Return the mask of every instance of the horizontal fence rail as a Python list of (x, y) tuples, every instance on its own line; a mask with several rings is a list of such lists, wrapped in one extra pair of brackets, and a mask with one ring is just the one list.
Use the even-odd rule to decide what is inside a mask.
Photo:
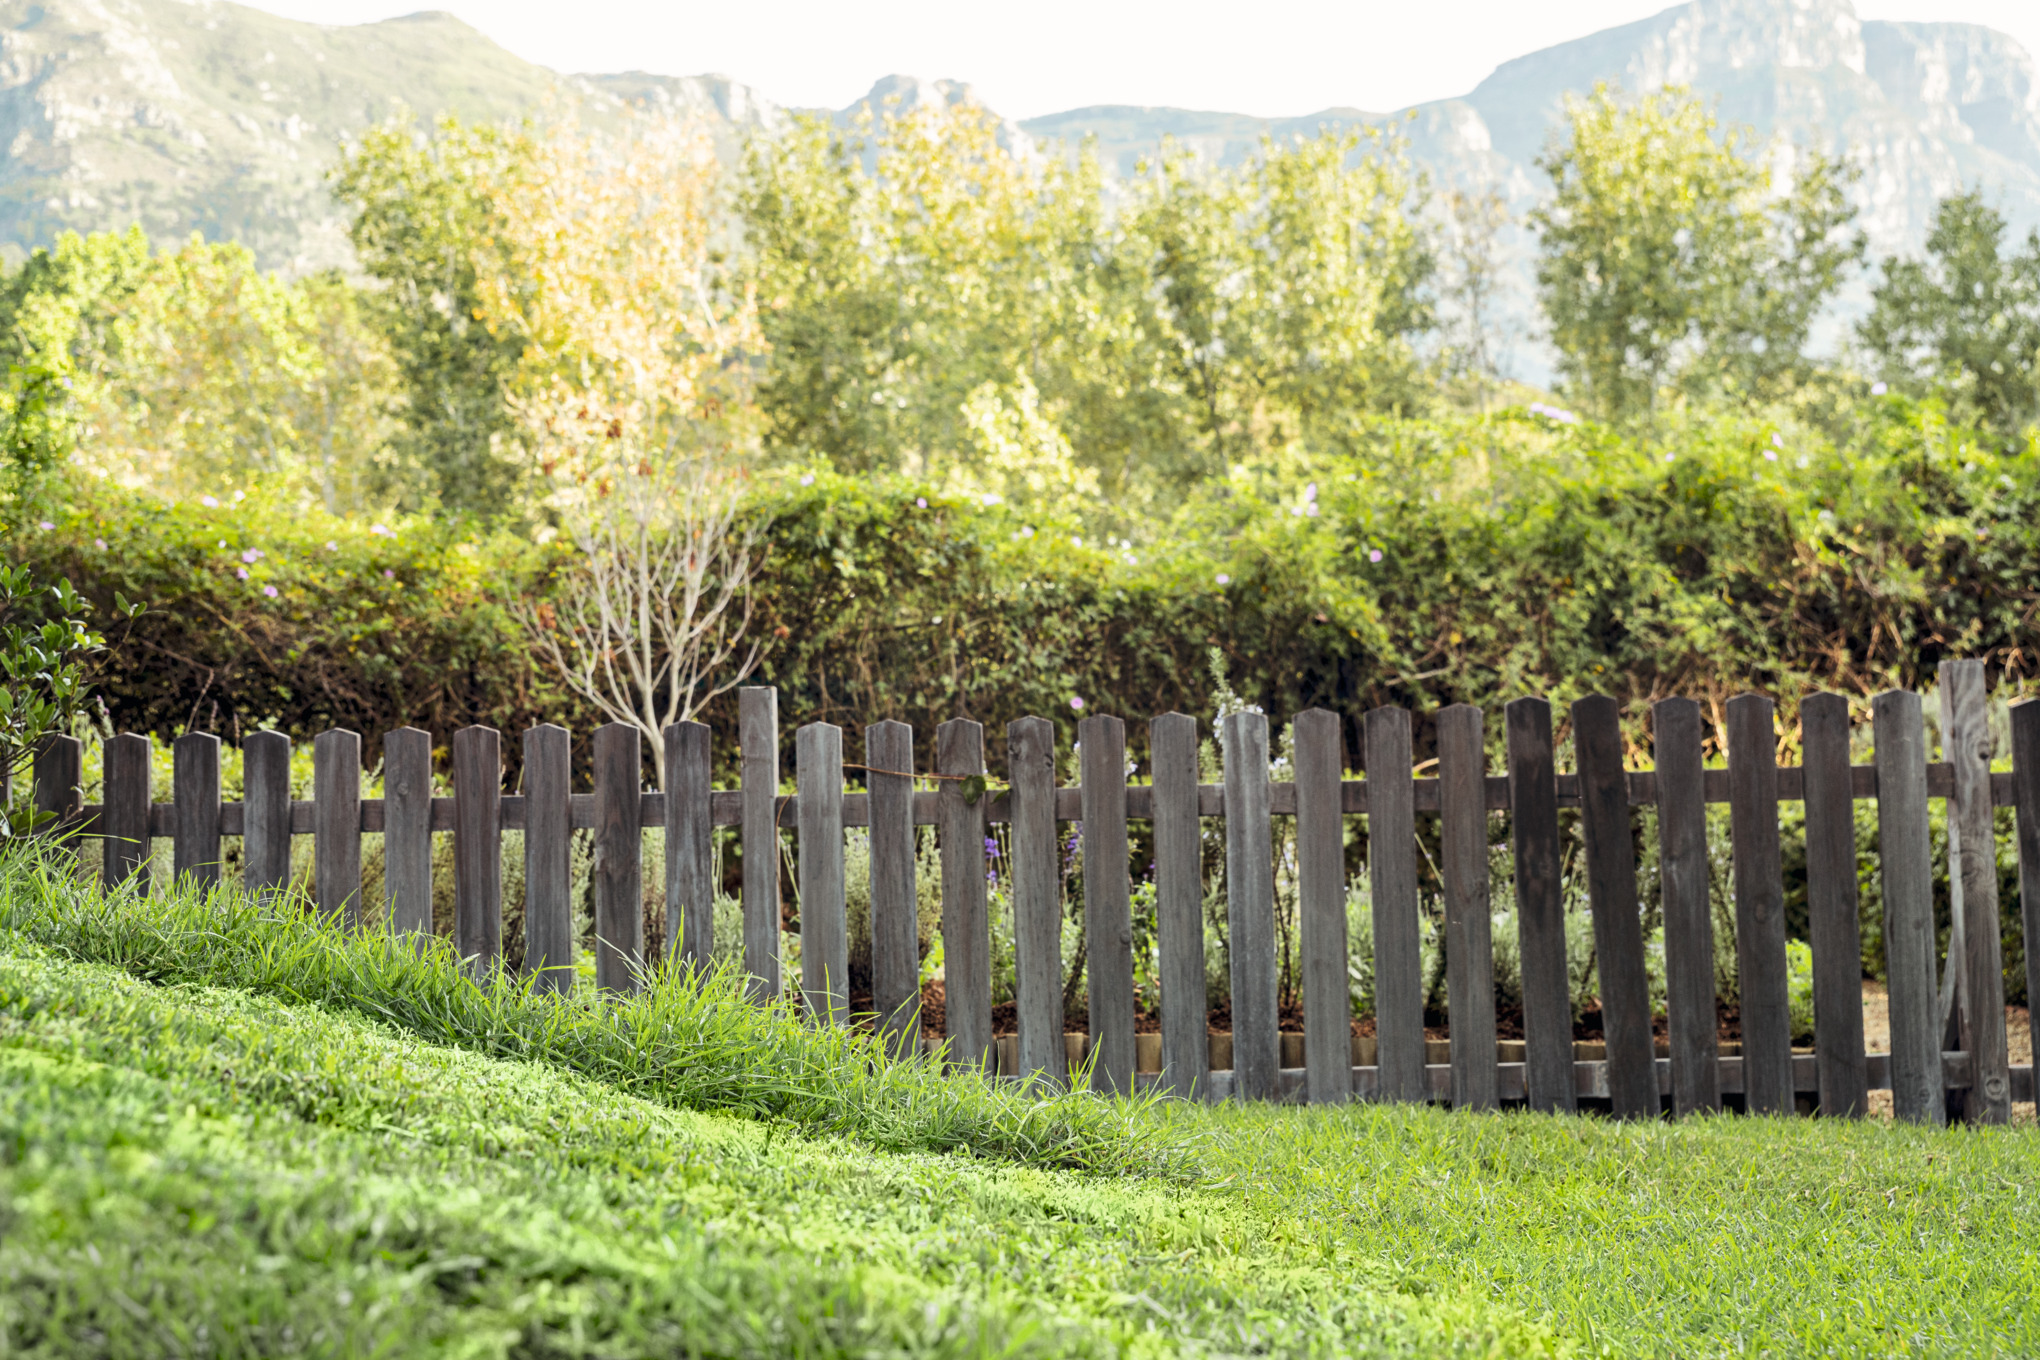
[[(545, 987), (573, 986), (568, 837), (592, 833), (597, 985), (627, 991), (643, 973), (641, 829), (665, 832), (666, 937), (679, 960), (702, 961), (713, 951), (713, 828), (740, 828), (744, 965), (759, 999), (787, 994), (780, 970), (780, 849), (792, 831), (802, 914), (800, 996), (817, 1024), (850, 1021), (843, 830), (869, 827), (873, 1010), (889, 1046), (918, 1048), (915, 827), (935, 827), (941, 866), (947, 1060), (1051, 1085), (1082, 1076), (1101, 1092), (1149, 1086), (1201, 1098), (1441, 1100), (1474, 1110), (1510, 1100), (1559, 1111), (1592, 1099), (1625, 1117), (1716, 1108), (1730, 1095), (1751, 1112), (1863, 1114), (1870, 1089), (1888, 1089), (1900, 1119), (2000, 1122), (2033, 1093), (2032, 1066), (2011, 1067), (2006, 1039), (1993, 809), (2014, 808), (2029, 998), (2040, 989), (2040, 699), (2010, 707), (2011, 770), (1996, 772), (1982, 663), (1941, 664), (1941, 761), (1930, 761), (1920, 697), (1894, 690), (1873, 701), (1874, 764), (1850, 764), (1848, 703), (1834, 694), (1801, 702), (1802, 766), (1778, 767), (1773, 702), (1743, 694), (1724, 706), (1726, 768), (1703, 768), (1700, 705), (1674, 698), (1653, 705), (1654, 769), (1627, 770), (1616, 702), (1585, 697), (1569, 713), (1578, 769), (1555, 770), (1552, 706), (1533, 696), (1506, 705), (1503, 774), (1487, 770), (1483, 711), (1459, 704), (1437, 713), (1437, 774), (1413, 774), (1409, 712), (1376, 708), (1358, 726), (1366, 777), (1343, 778), (1348, 720), (1319, 708), (1295, 716), (1294, 780), (1271, 780), (1267, 718), (1245, 711), (1223, 721), (1224, 781), (1199, 783), (1197, 721), (1171, 713), (1148, 724), (1152, 784), (1128, 784), (1122, 719), (1083, 719), (1079, 785), (1056, 787), (1056, 726), (1037, 717), (1009, 725), (1007, 789), (987, 789), (982, 725), (957, 718), (933, 734), (931, 769), (916, 770), (914, 730), (888, 721), (864, 730), (860, 763), (847, 762), (842, 729), (816, 722), (795, 733), (795, 794), (784, 794), (776, 691), (740, 690), (740, 789), (711, 789), (711, 731), (691, 722), (662, 733), (666, 789), (644, 791), (641, 733), (614, 723), (593, 734), (593, 792), (571, 793), (571, 734), (549, 725), (523, 735), (523, 793), (502, 793), (502, 737), (479, 726), (453, 734), (450, 797), (432, 796), (432, 738), (409, 728), (383, 738), (384, 798), (362, 798), (362, 739), (336, 730), (314, 740), (313, 800), (290, 799), (290, 740), (266, 731), (243, 743), (245, 799), (222, 800), (218, 738), (191, 732), (174, 742), (173, 801), (151, 802), (151, 741), (124, 733), (105, 744), (102, 803), (83, 804), (80, 744), (54, 737), (37, 752), (34, 797), (62, 831), (106, 838), (105, 878), (145, 882), (153, 837), (172, 841), (174, 874), (216, 880), (223, 836), (242, 837), (246, 885), (261, 892), (289, 883), (292, 837), (314, 837), (313, 902), (360, 924), (363, 832), (383, 835), (388, 920), (397, 930), (431, 931), (431, 836), (453, 835), (456, 947), (483, 969), (502, 955), (501, 833), (524, 833), (524, 964)], [(1152, 823), (1162, 1033), (1136, 1036), (1128, 875), (1112, 870), (1083, 876), (1089, 1033), (1062, 1035), (1061, 825), (1079, 822), (1085, 863), (1126, 866), (1131, 822)], [(1559, 847), (1559, 809), (1578, 813), (1605, 1037), (1591, 1056), (1573, 1042)], [(1864, 1051), (1854, 803), (1875, 801), (1891, 1029), (1889, 1053)], [(1816, 1047), (1791, 1049), (1778, 807), (1803, 802)], [(1717, 1043), (1705, 806), (1729, 807), (1742, 1035), (1737, 1053)], [(1525, 1038), (1491, 1046), (1494, 987), (1488, 815), (1509, 813)], [(1366, 817), (1377, 1034), (1349, 1043), (1346, 818)], [(1416, 817), (1436, 818), (1452, 1044), (1425, 1039)], [(1233, 1032), (1207, 1035), (1201, 819), (1223, 819)], [(1018, 1036), (993, 1037), (985, 836), (992, 824), (1007, 826)], [(1293, 817), (1303, 1034), (1279, 1031), (1271, 818)], [(1652, 1037), (1631, 808), (1656, 808), (1669, 1038)], [(1955, 909), (1945, 958), (1936, 942), (1928, 803), (1945, 800)]]

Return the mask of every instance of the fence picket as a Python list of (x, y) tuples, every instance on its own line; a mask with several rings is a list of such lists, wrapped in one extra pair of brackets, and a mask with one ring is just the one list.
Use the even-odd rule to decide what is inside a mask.
[(915, 833), (913, 822), (914, 733), (910, 725), (888, 719), (864, 728), (864, 747), (870, 810), (870, 950), (874, 1012), (889, 1051), (907, 1055), (919, 1051), (919, 959)]
[(1224, 757), (1226, 886), (1229, 935), (1234, 1095), (1246, 1099), (1269, 1099), (1277, 1093), (1280, 1053), (1277, 958), (1271, 828), (1268, 726), (1265, 714), (1239, 710), (1222, 719)]
[(362, 924), (360, 814), (362, 765), (360, 735), (346, 729), (332, 729), (314, 738), (313, 814), (314, 830), (314, 895), (320, 914), (341, 919), (352, 929)]
[(149, 821), (152, 772), (152, 743), (147, 736), (123, 732), (107, 741), (103, 751), (104, 809), (101, 816), (105, 839), (103, 876), (109, 884), (133, 883), (138, 894), (146, 897), (151, 889), (151, 841)]
[(1055, 727), (1046, 718), (1030, 716), (1007, 725), (1007, 747), (1011, 790), (1009, 840), (1012, 907), (1014, 914), (1016, 1010), (1020, 1073), (1031, 1082), (1060, 1086), (1065, 1079), (1063, 991), (1060, 949), (1062, 923), (1060, 845), (1055, 806)]
[(1938, 1126), (1945, 1122), (1935, 955), (1936, 948), (1923, 712), (1918, 694), (1895, 690), (1878, 694), (1873, 702), (1881, 893), (1884, 902), (1890, 1035), (1889, 1071), (1896, 1119)]
[(1593, 694), (1571, 705), (1590, 898), (1611, 1105), (1617, 1118), (1656, 1117), (1660, 1107), (1645, 967), (1619, 705), (1612, 697)]
[(612, 722), (597, 728), (592, 741), (594, 810), (592, 890), (596, 937), (596, 985), (603, 991), (625, 993), (639, 990), (647, 963), (642, 882), (642, 737), (636, 725)]
[[(986, 874), (987, 805), (983, 795), (969, 798), (960, 778), (940, 780), (940, 822), (938, 842), (943, 888), (944, 998), (950, 1062), (994, 1071), (995, 1047), (992, 1033), (989, 923)], [(982, 777), (986, 770), (982, 724), (966, 719), (953, 719), (938, 726), (936, 737), (936, 771), (947, 776)]]
[(744, 966), (749, 977), (752, 1000), (767, 1003), (781, 996), (783, 985), (781, 966), (780, 850), (778, 829), (779, 733), (776, 687), (753, 686), (739, 688), (739, 712), (742, 806), (742, 905), (744, 925)]
[(1807, 858), (1809, 931), (1814, 973), (1815, 1038), (1820, 1087), (1819, 1108), (1824, 1116), (1856, 1118), (1866, 1112), (1868, 1103), (1861, 984), (1862, 972), (1850, 750), (1850, 727), (1848, 701), (1839, 694), (1815, 694), (1800, 703)]
[(452, 742), (452, 776), (455, 804), (454, 855), (455, 881), (455, 948), (479, 976), (494, 968), (501, 956), (500, 804), (502, 776), (500, 734), (491, 727), (473, 725), (455, 732)]
[(2029, 1010), (2040, 1009), (2040, 699), (2029, 699), (2011, 706), (2010, 713), (2014, 800), (2025, 967)]
[(39, 830), (39, 835), (61, 834), (82, 809), (82, 782), (83, 744), (75, 737), (53, 734), (43, 738), (36, 746), (32, 770), (32, 794), (36, 810), (51, 817)]
[(575, 981), (575, 948), (571, 886), (571, 734), (559, 725), (547, 724), (527, 730), (523, 737), (524, 845), (525, 894), (523, 970), (541, 991), (571, 992)]
[(797, 877), (802, 969), (801, 988), (808, 1014), (820, 1023), (841, 1025), (848, 1021), (848, 960), (842, 813), (843, 786), (841, 728), (821, 722), (804, 725), (795, 734), (798, 835), (797, 846)]
[(1366, 713), (1365, 727), (1368, 858), (1374, 929), (1374, 979), (1379, 1099), (1424, 1102), (1430, 1098), (1424, 1042), (1411, 715), (1401, 708), (1377, 708)]
[(250, 893), (260, 896), (287, 891), (291, 882), (291, 741), (282, 733), (263, 729), (246, 737), (243, 742), (243, 836), (244, 884)]
[(1201, 839), (1199, 820), (1199, 763), (1197, 719), (1174, 711), (1151, 720), (1149, 741), (1152, 770), (1152, 802), (1162, 1035), (1162, 1086), (1185, 1098), (1203, 1099), (1208, 1087), (1209, 1042)]
[(1546, 698), (1531, 696), (1511, 700), (1505, 711), (1510, 811), (1526, 1053), (1525, 1077), (1528, 1105), (1536, 1111), (1575, 1110), (1577, 1103), (1560, 863), (1559, 834), (1551, 710)]
[(211, 733), (188, 732), (173, 742), (173, 807), (174, 811), (173, 876), (207, 887), (217, 883), (220, 875), (221, 819), (219, 739)]
[(384, 867), (386, 908), (390, 930), (414, 936), (421, 945), (434, 933), (432, 879), (432, 763), (431, 736), (420, 728), (404, 727), (384, 735)]
[(1456, 704), (1441, 710), (1436, 717), (1441, 824), (1441, 869), (1446, 920), (1449, 1012), (1451, 1028), (1451, 1097), (1454, 1108), (1493, 1110), (1498, 1104), (1497, 1052), (1492, 1039), (1495, 1029), (1483, 714), (1476, 705)]
[(1749, 1113), (1791, 1113), (1795, 1107), (1791, 1062), (1791, 1038), (1778, 803), (1774, 706), (1769, 697), (1742, 693), (1726, 703), (1731, 815), (1731, 849), (1737, 928), (1738, 979), (1745, 1108)]
[(1086, 717), (1079, 725), (1083, 874), (1088, 1015), (1093, 1089), (1122, 1095), (1132, 1091), (1135, 1056), (1124, 722), (1115, 716)]
[(713, 956), (715, 896), (711, 780), (712, 732), (705, 723), (691, 721), (668, 725), (663, 732), (665, 770), (664, 839), (666, 934), (667, 954), (688, 968), (705, 969)]
[(1674, 1114), (1681, 1116), (1720, 1108), (1717, 1007), (1704, 782), (1703, 719), (1699, 703), (1687, 698), (1666, 698), (1652, 707), (1660, 860), (1660, 884), (1666, 964), (1666, 1001)]
[(1984, 664), (1977, 660), (1943, 660), (1938, 669), (1943, 715), (1943, 754), (1953, 768), (1954, 790), (1947, 806), (1952, 878), (1960, 878), (1959, 899), (1965, 919), (1963, 957), (1949, 964), (1962, 969), (1966, 983), (1965, 1046), (1973, 1057), (1973, 1082), (1963, 1103), (1966, 1120), (2001, 1125), (2010, 1121), (2010, 1073), (2005, 1020), (1996, 855), (1989, 767), (1993, 747)]
[(1338, 714), (1315, 707), (1296, 716), (1293, 729), (1296, 807), (1297, 883), (1304, 1010), (1304, 1045), (1307, 1097), (1313, 1103), (1344, 1103), (1352, 1096), (1351, 1010), (1348, 962), (1342, 795), (1343, 737)]

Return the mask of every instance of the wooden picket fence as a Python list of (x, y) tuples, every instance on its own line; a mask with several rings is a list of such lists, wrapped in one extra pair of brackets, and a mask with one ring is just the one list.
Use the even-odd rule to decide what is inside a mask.
[[(796, 833), (803, 998), (817, 1024), (849, 1022), (843, 828), (870, 828), (873, 1012), (890, 1045), (919, 1046), (914, 827), (938, 828), (948, 1060), (1055, 1083), (1071, 1072), (1062, 1016), (1060, 824), (1079, 823), (1087, 871), (1083, 876), (1090, 1082), (1104, 1092), (1150, 1083), (1192, 1097), (1433, 1100), (1479, 1110), (1517, 1099), (1549, 1111), (1602, 1101), (1619, 1117), (1709, 1109), (1736, 1095), (1749, 1112), (1863, 1113), (1870, 1089), (1889, 1089), (1900, 1119), (2006, 1121), (2012, 1101), (2033, 1099), (2033, 1068), (2007, 1058), (1992, 807), (2015, 807), (2029, 996), (2040, 996), (2040, 699), (2011, 707), (2012, 772), (1993, 774), (1984, 666), (1959, 660), (1940, 667), (1944, 760), (1930, 763), (1920, 697), (1895, 690), (1873, 700), (1875, 764), (1851, 767), (1847, 700), (1818, 693), (1799, 705), (1804, 766), (1778, 767), (1772, 700), (1745, 694), (1725, 704), (1726, 769), (1705, 769), (1700, 704), (1669, 698), (1653, 706), (1654, 770), (1626, 771), (1617, 702), (1597, 695), (1571, 705), (1576, 772), (1556, 771), (1550, 703), (1530, 696), (1506, 704), (1505, 773), (1488, 773), (1481, 708), (1458, 704), (1436, 714), (1436, 777), (1414, 777), (1411, 714), (1388, 707), (1363, 716), (1364, 780), (1346, 779), (1342, 718), (1319, 708), (1295, 716), (1293, 781), (1271, 783), (1267, 718), (1249, 711), (1224, 718), (1224, 783), (1200, 785), (1197, 720), (1174, 712), (1149, 722), (1152, 783), (1129, 785), (1123, 720), (1099, 715), (1079, 722), (1079, 786), (1056, 787), (1056, 725), (1036, 716), (1009, 724), (1007, 789), (986, 789), (983, 726), (960, 718), (937, 728), (932, 774), (919, 774), (912, 728), (889, 720), (864, 729), (863, 792), (847, 792), (841, 728), (814, 722), (796, 732), (796, 796), (782, 796), (776, 691), (740, 690), (741, 788), (712, 790), (710, 728), (691, 722), (664, 731), (665, 790), (643, 791), (640, 734), (618, 723), (593, 734), (593, 791), (572, 793), (570, 733), (550, 724), (524, 734), (522, 794), (504, 794), (499, 733), (473, 726), (452, 736), (452, 798), (433, 797), (431, 737), (408, 727), (384, 737), (384, 799), (363, 799), (360, 737), (338, 730), (314, 739), (314, 798), (291, 800), (289, 739), (261, 731), (244, 742), (245, 801), (221, 801), (218, 738), (191, 732), (174, 743), (174, 801), (151, 803), (149, 738), (123, 733), (104, 748), (104, 804), (81, 805), (81, 748), (68, 738), (46, 743), (35, 764), (36, 800), (72, 831), (106, 837), (109, 881), (143, 872), (153, 836), (173, 839), (175, 874), (216, 879), (223, 836), (243, 836), (246, 885), (260, 892), (289, 882), (291, 837), (313, 835), (315, 904), (361, 921), (361, 833), (384, 836), (388, 919), (397, 931), (431, 931), (431, 836), (453, 834), (457, 949), (485, 968), (501, 957), (501, 832), (525, 833), (525, 967), (542, 987), (573, 985), (569, 832), (591, 830), (598, 986), (629, 990), (644, 958), (640, 828), (663, 827), (668, 938), (679, 959), (707, 959), (713, 947), (712, 828), (741, 828), (744, 965), (758, 1000), (781, 995), (780, 835)], [(1606, 1056), (1581, 1060), (1573, 1042), (1560, 879), (1560, 808), (1578, 808), (1600, 988)], [(1865, 1053), (1853, 801), (1875, 800), (1889, 977), (1890, 1052)], [(1523, 996), (1520, 1061), (1494, 1043), (1488, 817), (1509, 812)], [(1804, 801), (1816, 1049), (1791, 1049), (1779, 802)], [(1725, 1055), (1717, 1041), (1705, 804), (1729, 804), (1740, 989), (1741, 1051)], [(1136, 1062), (1128, 821), (1152, 821), (1161, 1003), (1159, 1061)], [(1451, 1032), (1448, 1062), (1427, 1062), (1421, 971), (1417, 817), (1438, 816)], [(1350, 1034), (1343, 826), (1347, 816), (1367, 818), (1377, 1033), (1365, 1047)], [(1223, 1046), (1207, 1034), (1200, 818), (1223, 818), (1233, 1031)], [(1279, 1033), (1271, 818), (1294, 817), (1304, 1029), (1300, 1045)], [(994, 1043), (985, 842), (992, 823), (1008, 824), (1018, 1045)], [(1669, 1046), (1657, 1056), (1647, 984), (1630, 811), (1657, 807)], [(1946, 798), (1957, 911), (1946, 969), (1937, 955), (1928, 802)]]

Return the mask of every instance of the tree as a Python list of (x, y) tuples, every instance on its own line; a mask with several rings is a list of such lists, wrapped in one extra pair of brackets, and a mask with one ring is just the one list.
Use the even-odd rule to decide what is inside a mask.
[(1499, 192), (1491, 188), (1477, 194), (1455, 189), (1446, 194), (1441, 296), (1448, 308), (1446, 365), (1449, 373), (1472, 383), (1477, 409), (1485, 415), (1493, 386), (1499, 381), (1501, 348), (1498, 342), (1496, 308), (1508, 281), (1498, 254), (1499, 236), (1510, 220), (1506, 203)]
[(1554, 182), (1554, 197), (1529, 215), (1540, 236), (1539, 292), (1564, 377), (1583, 403), (1612, 419), (1648, 418), (1669, 389), (1692, 397), (1772, 394), (1804, 376), (1809, 367), (1803, 352), (1812, 319), (1864, 250), (1844, 194), (1850, 172), (1818, 153), (1796, 153), (1792, 174), (1772, 173), (1754, 158), (1753, 135), (1746, 129), (1721, 129), (1706, 108), (1683, 89), (1669, 88), (1631, 100), (1603, 84), (1589, 98), (1569, 102), (1567, 133), (1538, 160)]
[(566, 121), (532, 137), (525, 156), (476, 181), (499, 225), (478, 258), (475, 311), (491, 333), (518, 347), (505, 398), (531, 486), (565, 530), (573, 549), (548, 603), (511, 602), (535, 644), (565, 683), (615, 721), (631, 723), (645, 734), (663, 781), (663, 728), (687, 720), (750, 673), (762, 650), (748, 634), (759, 535), (738, 517), (741, 492), (759, 443), (752, 364), (761, 347), (754, 302), (720, 246), (719, 171), (707, 136), (683, 123), (642, 118), (601, 139)]
[(2007, 435), (2040, 417), (2040, 231), (2029, 232), (2023, 251), (2008, 255), (2003, 248), (2007, 222), (1976, 188), (1940, 201), (1927, 239), (1925, 260), (1886, 258), (1871, 310), (1857, 332), (1883, 379), (1902, 389), (1921, 394), (1938, 385), (1949, 392), (1960, 417), (1978, 419)]

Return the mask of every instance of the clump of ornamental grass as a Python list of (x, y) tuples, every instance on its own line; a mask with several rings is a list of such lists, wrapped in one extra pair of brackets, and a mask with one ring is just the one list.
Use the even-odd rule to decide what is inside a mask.
[(694, 977), (662, 970), (634, 994), (548, 993), (501, 969), (473, 973), (447, 941), (348, 928), (317, 913), (300, 893), (256, 898), (230, 883), (201, 889), (187, 881), (152, 895), (80, 882), (50, 857), (18, 852), (0, 857), (0, 928), (66, 957), (114, 966), (147, 981), (232, 988), (369, 1015), (426, 1040), (497, 1057), (552, 1064), (672, 1107), (782, 1120), (811, 1133), (842, 1134), (889, 1151), (955, 1152), (1045, 1168), (1186, 1178), (1194, 1174), (1188, 1148), (1142, 1114), (1153, 1098), (1108, 1099), (1084, 1092), (1031, 1092), (972, 1071), (947, 1072), (925, 1055), (892, 1056), (868, 1031), (807, 1023), (785, 1001), (762, 1006), (746, 999), (745, 979), (729, 968)]

